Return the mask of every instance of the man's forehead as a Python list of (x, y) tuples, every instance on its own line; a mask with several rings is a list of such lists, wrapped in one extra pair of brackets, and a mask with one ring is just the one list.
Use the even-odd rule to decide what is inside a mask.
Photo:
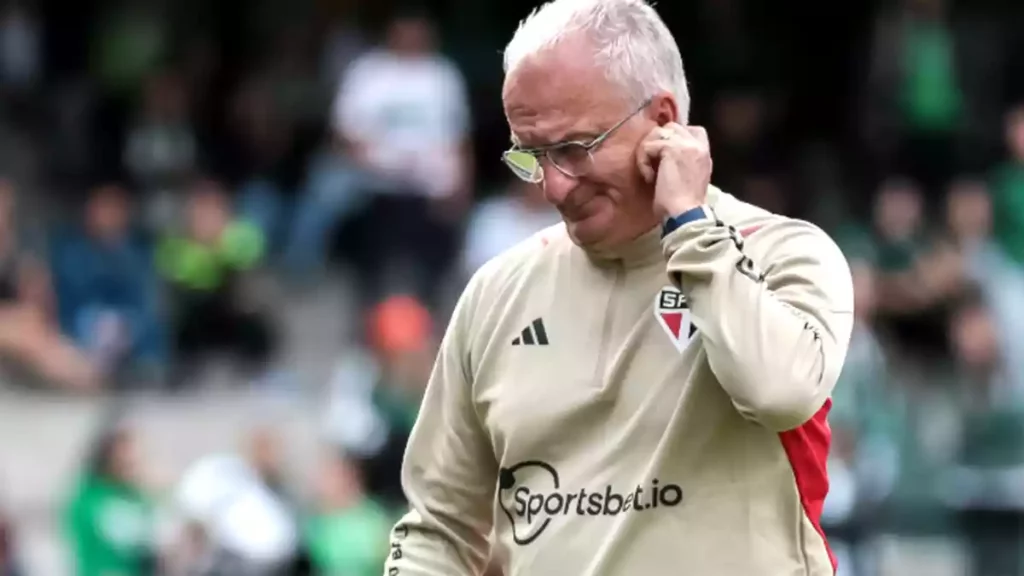
[(513, 143), (518, 144), (522, 141), (531, 146), (540, 143), (552, 143), (572, 138), (578, 135), (590, 135), (606, 121), (605, 116), (613, 115), (618, 108), (619, 102), (605, 77), (591, 67), (582, 67), (578, 65), (560, 66), (558, 59), (538, 59), (524, 62), (507, 77), (503, 90), (503, 105), (512, 133)]
[(526, 57), (513, 68), (506, 77), (503, 89), (503, 97), (518, 99), (530, 97), (553, 99), (557, 100), (561, 97), (574, 98), (593, 90), (598, 85), (606, 85), (607, 81), (600, 68), (596, 66), (588, 52), (584, 52), (576, 42), (553, 47)]
[(529, 147), (544, 146), (589, 135), (593, 132), (591, 126), (597, 119), (598, 115), (588, 113), (586, 107), (573, 105), (565, 106), (541, 102), (534, 105), (513, 106), (506, 110), (512, 143)]

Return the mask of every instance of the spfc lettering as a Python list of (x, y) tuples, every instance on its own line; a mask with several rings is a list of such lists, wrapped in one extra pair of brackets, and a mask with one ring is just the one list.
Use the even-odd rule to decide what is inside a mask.
[(664, 312), (677, 311), (681, 311), (688, 308), (686, 302), (685, 296), (679, 291), (673, 288), (665, 288), (660, 293), (658, 306), (660, 310)]
[(655, 301), (654, 312), (657, 320), (677, 350), (681, 352), (686, 348), (696, 331), (691, 321), (691, 313), (685, 295), (678, 289), (674, 287), (665, 287), (658, 294)]

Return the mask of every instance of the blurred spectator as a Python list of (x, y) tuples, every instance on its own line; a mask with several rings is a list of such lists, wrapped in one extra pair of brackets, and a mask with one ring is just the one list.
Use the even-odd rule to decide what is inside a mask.
[(993, 239), (993, 205), (988, 190), (982, 181), (966, 179), (954, 182), (947, 197), (946, 219), (951, 238), (927, 263), (934, 271), (925, 278), (932, 291), (943, 289), (950, 299), (959, 298), (971, 285), (980, 290), (985, 305), (992, 311), (993, 319), (1002, 349), (1002, 365), (1008, 385), (1013, 387), (1013, 393), (1024, 399), (1024, 334), (1024, 267), (1009, 257)]
[(139, 369), (155, 377), (163, 366), (165, 355), (162, 319), (159, 315), (157, 277), (153, 268), (149, 248), (133, 231), (128, 194), (120, 185), (106, 184), (91, 190), (86, 201), (82, 224), (54, 242), (52, 264), (62, 326), (65, 333), (73, 337), (80, 347), (89, 353), (98, 365), (111, 372), (123, 367)]
[(951, 3), (946, 0), (899, 0), (892, 9), (886, 9), (877, 19), (873, 36), (866, 93), (869, 103), (863, 124), (867, 130), (867, 142), (886, 162), (884, 169), (900, 171), (921, 183), (929, 199), (937, 199), (950, 178), (985, 144), (985, 131), (980, 128), (990, 120), (986, 109), (997, 100), (999, 67), (995, 62), (999, 55), (994, 36), (975, 26), (968, 18), (952, 18)]
[(320, 465), (316, 478), (316, 500), (313, 513), (305, 528), (307, 542), (317, 573), (325, 575), (378, 576), (382, 573), (384, 560), (389, 552), (389, 534), (395, 518), (364, 491), (357, 469), (343, 457), (328, 452)]
[(932, 232), (926, 228), (926, 218), (923, 193), (917, 184), (902, 178), (891, 178), (883, 184), (876, 199), (874, 211), (879, 294), (878, 303), (884, 327), (906, 351), (930, 356), (945, 349), (945, 341), (942, 328), (946, 320), (939, 296), (922, 279), (921, 261), (933, 248)]
[(345, 351), (337, 362), (328, 386), (323, 426), (325, 437), (342, 452), (350, 455), (354, 459), (363, 460), (371, 458), (381, 452), (390, 435), (390, 430), (384, 419), (373, 406), (373, 391), (382, 371), (374, 355), (361, 348)]
[(286, 501), (291, 500), (286, 483), (284, 465), (281, 459), (279, 440), (275, 431), (269, 428), (257, 428), (250, 433), (248, 441), (248, 461), (266, 487)]
[(781, 147), (775, 136), (776, 118), (770, 102), (766, 96), (754, 90), (732, 90), (714, 99), (710, 137), (715, 140), (715, 163), (716, 185), (741, 195), (745, 186), (747, 177), (757, 173), (766, 172), (778, 164)]
[(882, 184), (875, 201), (874, 212), (874, 221), (878, 247), (878, 266), (883, 274), (897, 274), (911, 271), (917, 259), (927, 247), (927, 236), (923, 197), (920, 188), (916, 183), (903, 178), (893, 177)]
[(197, 169), (197, 139), (190, 121), (188, 95), (182, 76), (173, 71), (165, 71), (147, 79), (140, 108), (128, 129), (123, 161), (125, 167), (142, 193), (147, 224), (158, 230), (166, 228), (173, 217), (173, 210), (179, 197)]
[(318, 75), (317, 63), (319, 47), (316, 43), (317, 39), (314, 33), (314, 24), (308, 20), (279, 26), (276, 32), (271, 56), (264, 71), (275, 100), (286, 115), (286, 120), (299, 128), (314, 125), (321, 126), (324, 119), (324, 113), (330, 102), (331, 91), (325, 90)]
[(876, 572), (871, 553), (870, 536), (879, 520), (880, 508), (891, 493), (899, 471), (900, 440), (905, 434), (905, 399), (902, 391), (890, 379), (883, 350), (873, 327), (878, 297), (875, 272), (868, 262), (862, 260), (851, 262), (854, 282), (855, 304), (855, 321), (849, 350), (840, 380), (833, 395), (833, 407), (829, 418), (833, 436), (833, 448), (829, 458), (830, 492), (824, 508), (822, 522), (834, 543), (834, 550), (845, 557), (841, 561), (843, 575), (872, 574)]
[(270, 249), (275, 248), (286, 232), (284, 225), (291, 208), (288, 201), (294, 198), (294, 189), (300, 177), (302, 161), (296, 126), (290, 120), (275, 100), (271, 87), (265, 79), (254, 77), (245, 81), (234, 97), (229, 120), (229, 145), (226, 154), (226, 170), (238, 185), (239, 209), (242, 215), (261, 229)]
[[(33, 12), (21, 0), (8, 0), (0, 10), (0, 95), (4, 100), (6, 106), (13, 106), (15, 114), (24, 112), (42, 74), (42, 30)], [(7, 120), (16, 121), (17, 117), (13, 115)]]
[(963, 413), (962, 435), (957, 460), (947, 491), (947, 497), (954, 508), (961, 510), (960, 521), (970, 547), (974, 575), (1018, 574), (1024, 563), (1024, 550), (1020, 547), (1024, 538), (1024, 400), (1011, 382), (1007, 382), (1003, 364), (1004, 356), (992, 312), (985, 308), (981, 290), (971, 290), (961, 299), (950, 328), (958, 366), (958, 397)]
[[(258, 427), (250, 433), (248, 440), (248, 462), (264, 486), (274, 494), (296, 524), (300, 523), (301, 507), (291, 491), (287, 474), (288, 468), (282, 456), (280, 438), (276, 430), (270, 427)], [(301, 547), (296, 551), (293, 568), (297, 569), (308, 570), (310, 560), (306, 549)], [(288, 573), (288, 576), (299, 576), (298, 572)]]
[(878, 144), (894, 146), (897, 164), (887, 168), (900, 170), (924, 184), (927, 193), (934, 193), (932, 187), (941, 185), (954, 167), (956, 136), (964, 118), (964, 105), (960, 62), (957, 56), (957, 38), (947, 18), (948, 8), (945, 0), (901, 0), (895, 9), (882, 14), (878, 20), (874, 33), (868, 96), (875, 99), (867, 115), (873, 132), (870, 140)]
[(367, 40), (365, 32), (360, 28), (355, 18), (355, 1), (325, 2), (322, 8), (331, 13), (325, 15), (326, 29), (321, 56), (321, 75), (323, 83), (333, 89), (339, 86), (351, 64), (367, 49)]
[(410, 296), (395, 296), (385, 300), (371, 311), (368, 330), (372, 353), (364, 366), (341, 365), (332, 380), (328, 422), (330, 434), (362, 469), (366, 488), (373, 496), (389, 506), (402, 507), (405, 501), (400, 479), (401, 464), (409, 434), (416, 419), (423, 393), (432, 367), (435, 348), (433, 320), (425, 306)]
[(180, 573), (190, 576), (303, 576), (294, 569), (299, 545), (298, 528), (287, 504), (266, 486), (255, 469), (244, 458), (231, 454), (219, 454), (203, 457), (187, 468), (176, 489), (175, 512), (183, 522), (180, 534), (183, 555), (172, 559)]
[(55, 308), (54, 295), (46, 267), (23, 251), (16, 226), (18, 221), (15, 210), (15, 192), (11, 182), (0, 180), (0, 353), (7, 360), (24, 366), (51, 383), (82, 390), (96, 388), (102, 379), (98, 367), (61, 335)]
[(1024, 103), (1013, 108), (1006, 114), (1004, 132), (1008, 157), (996, 169), (992, 179), (992, 190), (994, 210), (994, 237), (1004, 251), (1020, 265), (1024, 267)]
[(517, 178), (505, 191), (474, 206), (469, 216), (463, 249), (461, 275), (466, 280), (482, 265), (497, 255), (534, 234), (561, 221), (559, 215), (544, 198), (541, 186), (524, 182)]
[(385, 276), (395, 271), (412, 277), (404, 279), (423, 300), (435, 304), (436, 291), (456, 252), (456, 225), (464, 213), (473, 194), (469, 114), (464, 80), (455, 65), (437, 52), (432, 23), (417, 14), (396, 18), (388, 27), (385, 47), (361, 56), (352, 65), (337, 96), (333, 109), (334, 149), (315, 160), (299, 204), (285, 255), (294, 273), (307, 273), (324, 264), (329, 234), (337, 223), (358, 216), (356, 259), (364, 283), (363, 300), (367, 305), (382, 295)]
[(177, 356), (175, 386), (181, 385), (207, 354), (226, 352), (239, 361), (249, 376), (261, 376), (271, 360), (275, 347), (275, 334), (267, 311), (247, 291), (246, 275), (260, 263), (264, 252), (264, 238), (257, 228), (234, 215), (226, 194), (216, 181), (197, 182), (190, 191), (183, 230), (180, 234), (172, 234), (161, 240), (157, 257), (159, 268), (172, 285), (174, 345)]
[(882, 184), (875, 199), (873, 212), (874, 248), (873, 258), (878, 269), (878, 288), (881, 293), (878, 302), (882, 313), (916, 310), (924, 305), (915, 289), (913, 272), (919, 255), (925, 250), (923, 199), (919, 186), (908, 180), (894, 177)]
[(381, 370), (372, 395), (374, 408), (383, 418), (389, 429), (388, 438), (382, 450), (374, 457), (362, 462), (366, 482), (370, 490), (390, 505), (403, 506), (405, 501), (400, 481), (401, 463), (409, 435), (416, 420), (424, 391), (432, 369), (435, 350), (433, 319), (424, 305), (410, 297), (398, 296), (384, 301), (372, 311), (370, 333), (372, 345)]
[(102, 93), (110, 95), (133, 96), (146, 77), (153, 72), (167, 54), (168, 38), (158, 8), (159, 4), (151, 1), (141, 2), (129, 0), (120, 0), (106, 4), (98, 19), (98, 24), (94, 32), (92, 50), (92, 62), (95, 76), (100, 82)]
[(158, 3), (152, 1), (118, 0), (106, 4), (101, 8), (89, 40), (89, 66), (97, 88), (98, 104), (92, 130), (92, 139), (95, 149), (93, 170), (105, 175), (121, 167), (124, 154), (124, 140), (134, 105), (146, 79), (156, 72), (169, 51), (169, 38)]
[(152, 504), (142, 485), (138, 449), (134, 434), (129, 429), (119, 429), (105, 435), (100, 440), (93, 456), (80, 478), (65, 512), (65, 529), (74, 559), (75, 573), (79, 576), (107, 576), (111, 574), (130, 576), (148, 576), (156, 570), (155, 559)]

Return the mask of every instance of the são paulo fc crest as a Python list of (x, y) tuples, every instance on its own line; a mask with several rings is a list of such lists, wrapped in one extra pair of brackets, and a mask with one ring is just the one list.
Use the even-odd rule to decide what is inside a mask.
[(662, 289), (655, 299), (654, 312), (657, 320), (677, 350), (681, 352), (685, 349), (696, 330), (691, 321), (691, 313), (685, 297), (679, 289), (670, 286)]

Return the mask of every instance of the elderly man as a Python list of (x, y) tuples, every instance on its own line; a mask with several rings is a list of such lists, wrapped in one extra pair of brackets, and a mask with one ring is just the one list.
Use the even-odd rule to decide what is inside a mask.
[(539, 184), (564, 221), (487, 263), (469, 282), (446, 333), (406, 455), (402, 479), (412, 509), (394, 528), (386, 575), (477, 576), (493, 551), (509, 575), (825, 575), (836, 569), (818, 522), (827, 487), (829, 396), (842, 366), (851, 331), (853, 300), (850, 270), (837, 246), (816, 226), (763, 211), (709, 185), (711, 161), (705, 130), (687, 125), (689, 99), (679, 50), (663, 22), (643, 0), (554, 0), (528, 17), (507, 47), (503, 100), (514, 143), (504, 160), (518, 176)]

